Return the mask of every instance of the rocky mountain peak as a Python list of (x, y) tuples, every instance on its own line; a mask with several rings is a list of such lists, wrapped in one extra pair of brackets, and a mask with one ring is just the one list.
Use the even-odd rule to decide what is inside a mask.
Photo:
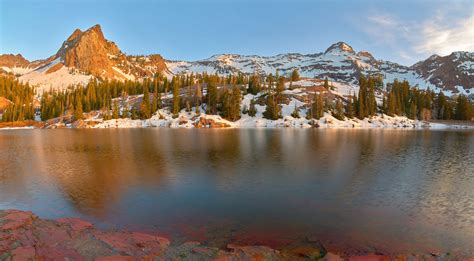
[[(123, 53), (114, 42), (107, 40), (104, 35), (100, 25), (96, 25), (86, 30), (75, 29), (72, 33), (62, 44), (57, 53), (43, 60), (39, 60), (32, 62), (25, 61), (26, 66), (19, 69), (11, 62), (12, 58), (4, 58), (0, 57), (0, 65), (2, 60), (9, 61), (6, 65), (0, 67), (0, 73), (4, 72), (18, 74), (21, 80), (30, 82), (40, 88), (63, 88), (71, 85), (84, 84), (94, 78), (104, 79), (125, 80), (136, 80), (154, 76), (157, 73), (166, 73), (168, 72), (164, 59), (158, 54), (146, 56), (130, 56)], [(20, 62), (20, 58), (14, 58)]]
[(110, 55), (118, 55), (121, 53), (117, 46), (113, 42), (106, 40), (101, 29), (100, 25), (96, 25), (83, 32), (80, 29), (76, 29), (61, 46), (56, 55), (55, 59), (60, 58), (64, 65), (68, 67), (73, 67), (78, 70), (85, 73), (104, 77), (113, 78), (115, 77), (115, 73), (112, 67), (113, 63), (109, 58)]
[(3, 66), (11, 68), (12, 67), (25, 67), (29, 65), (29, 61), (26, 59), (20, 54), (15, 54), (17, 55), (11, 54), (1, 54), (0, 57), (0, 67), (4, 67)]
[(344, 42), (338, 42), (331, 45), (331, 46), (326, 49), (325, 54), (330, 53), (344, 52), (348, 53), (355, 54), (355, 52), (351, 46)]
[(74, 40), (78, 37), (83, 33), (80, 29), (76, 29), (68, 38), (66, 41), (66, 42), (70, 42)]
[(361, 51), (357, 53), (357, 56), (369, 58), (371, 60), (375, 60), (375, 59), (371, 53), (367, 51)]

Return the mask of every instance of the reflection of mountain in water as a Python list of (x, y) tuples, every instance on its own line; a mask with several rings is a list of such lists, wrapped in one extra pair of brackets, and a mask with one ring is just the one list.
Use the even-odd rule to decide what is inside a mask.
[[(197, 239), (218, 245), (234, 241), (256, 244), (268, 237), (295, 238), (309, 234), (336, 239), (350, 235), (350, 241), (339, 244), (369, 245), (379, 248), (422, 249), (428, 237), (431, 245), (447, 248), (467, 246), (473, 241), (472, 224), (474, 209), (471, 171), (474, 167), (474, 133), (465, 131), (351, 130), (307, 130), (279, 129), (199, 130), (135, 129), (131, 130), (67, 130), (16, 132), (4, 139), (0, 135), (0, 163), (4, 166), (0, 175), (0, 200), (0, 208), (29, 208), (46, 217), (78, 215), (104, 223), (147, 230), (158, 230), (188, 240)], [(63, 212), (51, 213), (55, 208)]]

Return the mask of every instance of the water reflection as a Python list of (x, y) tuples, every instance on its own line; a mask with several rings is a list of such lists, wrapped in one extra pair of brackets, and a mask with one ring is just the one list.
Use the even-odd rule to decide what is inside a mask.
[(128, 130), (64, 130), (4, 131), (0, 133), (0, 208), (18, 208), (32, 210), (45, 217), (80, 216), (105, 226), (115, 226), (146, 230), (159, 230), (178, 239), (206, 241), (210, 244), (219, 245), (229, 242), (282, 244), (311, 234), (339, 245), (354, 247), (370, 246), (379, 249), (404, 250), (425, 248), (429, 251), (441, 249), (470, 248), (474, 235), (474, 132), (462, 131), (332, 130), (199, 130), (134, 129)]

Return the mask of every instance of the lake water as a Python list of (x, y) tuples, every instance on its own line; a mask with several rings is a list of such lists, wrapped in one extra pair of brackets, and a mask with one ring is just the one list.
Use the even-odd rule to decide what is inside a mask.
[(0, 209), (12, 208), (30, 210), (44, 218), (75, 216), (91, 221), (104, 228), (122, 228), (150, 232), (168, 236), (177, 242), (195, 240), (221, 247), (228, 243), (249, 244), (264, 244), (276, 247), (309, 239), (317, 239), (328, 247), (338, 249), (357, 249), (396, 252), (453, 251), (474, 251), (474, 131), (382, 130), (338, 130), (248, 129), (240, 130), (111, 129), (103, 130), (0, 130)]

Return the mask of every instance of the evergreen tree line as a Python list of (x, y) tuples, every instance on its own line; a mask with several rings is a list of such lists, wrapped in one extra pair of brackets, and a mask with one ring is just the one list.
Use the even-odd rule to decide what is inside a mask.
[(396, 80), (389, 86), (389, 91), (384, 96), (381, 111), (388, 115), (393, 116), (393, 115), (406, 116), (411, 119), (419, 119), (423, 120), (434, 119), (448, 120), (452, 119), (463, 120), (470, 120), (473, 115), (473, 106), (465, 95), (459, 95), (455, 98), (447, 98), (442, 91), (437, 94), (430, 90), (421, 90), (415, 87), (411, 87), (407, 81), (400, 82)]
[[(259, 103), (265, 103), (266, 107), (263, 117), (274, 120), (281, 118), (281, 104), (288, 98), (281, 93), (285, 90), (285, 81), (299, 81), (299, 73), (295, 70), (288, 77), (280, 76), (278, 71), (265, 77), (257, 75), (245, 75), (241, 74), (222, 76), (204, 73), (174, 76), (171, 80), (161, 75), (139, 81), (94, 80), (83, 86), (74, 86), (62, 91), (49, 90), (43, 93), (40, 103), (41, 119), (46, 120), (64, 115), (71, 115), (76, 119), (83, 119), (83, 114), (92, 111), (101, 111), (105, 119), (129, 118), (136, 119), (148, 119), (159, 109), (167, 107), (176, 117), (183, 108), (190, 112), (193, 108), (198, 115), (203, 108), (207, 114), (218, 114), (231, 121), (238, 120), (241, 116), (240, 104), (242, 93), (261, 94)], [(387, 85), (386, 91), (384, 91), (382, 77), (361, 77), (359, 81), (359, 91), (357, 96), (353, 94), (348, 97), (342, 98), (330, 94), (329, 80), (325, 79), (324, 86), (327, 92), (310, 95), (307, 110), (307, 118), (320, 119), (325, 112), (331, 112), (333, 116), (339, 119), (357, 117), (361, 119), (383, 113), (390, 115), (406, 116), (412, 119), (455, 119), (464, 120), (471, 119), (473, 112), (472, 105), (466, 96), (460, 95), (455, 99), (447, 98), (441, 91), (438, 95), (429, 90), (421, 90), (410, 86), (407, 81), (395, 81)], [(2, 120), (7, 121), (34, 119), (34, 89), (27, 84), (22, 84), (12, 77), (2, 76), (0, 80), (0, 96), (9, 99), (13, 103), (4, 110)], [(255, 117), (257, 101), (252, 100), (249, 107), (243, 108), (243, 112)], [(162, 99), (164, 93), (172, 93), (172, 99)], [(377, 106), (376, 95), (382, 98), (382, 105)], [(294, 117), (299, 117), (299, 110), (295, 105)], [(130, 103), (131, 96), (137, 101)], [(135, 95), (142, 95), (139, 99)]]
[[(449, 99), (441, 92), (437, 95), (429, 90), (421, 90), (410, 86), (407, 81), (400, 82), (396, 80), (388, 85), (387, 92), (383, 92), (383, 79), (379, 76), (371, 76), (367, 77), (361, 76), (359, 80), (359, 95), (351, 95), (344, 100), (336, 96), (331, 99), (327, 95), (320, 93), (315, 93), (310, 102), (307, 118), (320, 119), (325, 112), (331, 112), (333, 116), (341, 120), (345, 117), (351, 118), (356, 117), (360, 119), (373, 116), (380, 112), (391, 116), (395, 115), (406, 116), (412, 119), (459, 119), (466, 120), (471, 118), (472, 112), (472, 105), (465, 95), (459, 95), (456, 100)], [(263, 92), (266, 108), (263, 114), (265, 118), (275, 120), (282, 117), (281, 112), (281, 104), (284, 98), (282, 94), (285, 88), (285, 80), (297, 80), (297, 72), (292, 74), (290, 79), (278, 75), (278, 70), (275, 76), (271, 74), (266, 77), (256, 75), (244, 76), (243, 75), (222, 77), (208, 74), (198, 75), (194, 78), (198, 83), (194, 91), (188, 89), (188, 94), (184, 96), (184, 104), (180, 97), (179, 91), (187, 84), (194, 84), (194, 80), (190, 82), (184, 78), (174, 78), (170, 81), (173, 88), (173, 99), (172, 110), (175, 115), (185, 107), (189, 112), (191, 107), (195, 107), (198, 114), (201, 103), (206, 104), (206, 114), (219, 114), (230, 120), (236, 120), (240, 118), (240, 112), (239, 108), (242, 95), (239, 86), (246, 86), (245, 92), (253, 94)], [(252, 116), (256, 116), (256, 101), (252, 100), (249, 108), (243, 108), (243, 112)], [(377, 105), (376, 96), (382, 95), (382, 106)], [(326, 78), (324, 86), (329, 92), (330, 87)], [(205, 87), (207, 94), (203, 95), (201, 86)], [(299, 109), (295, 107), (294, 115), (299, 115)], [(223, 86), (218, 90), (217, 85)]]
[(4, 122), (8, 122), (28, 120), (34, 120), (35, 116), (34, 101), (34, 96), (35, 94), (34, 89), (27, 84), (24, 84), (20, 82), (12, 76), (0, 76), (0, 96), (5, 98), (12, 102), (3, 109), (2, 120)]
[[(170, 80), (160, 75), (141, 81), (117, 81), (113, 80), (91, 81), (85, 87), (80, 86), (72, 87), (62, 91), (50, 91), (43, 93), (41, 101), (41, 120), (46, 120), (68, 114), (73, 116), (75, 120), (82, 119), (84, 114), (92, 111), (101, 110), (105, 120), (119, 118), (146, 119), (150, 118), (154, 112), (167, 105), (175, 116), (184, 108), (188, 111), (195, 106), (197, 113), (202, 102), (206, 103), (207, 113), (212, 114), (220, 114), (224, 117), (233, 120), (240, 118), (240, 111), (235, 108), (240, 105), (241, 93), (239, 86), (248, 84), (248, 77), (240, 74), (221, 77), (217, 75), (204, 74), (175, 76)], [(143, 94), (138, 106), (126, 106), (128, 96)], [(162, 98), (163, 93), (171, 92), (173, 97), (170, 103), (166, 103)], [(207, 87), (207, 95), (203, 97), (203, 87)], [(218, 85), (223, 87), (218, 90)]]
[[(374, 116), (378, 113), (382, 113), (392, 116), (405, 116), (411, 119), (427, 120), (432, 119), (437, 119), (448, 120), (452, 119), (463, 120), (469, 120), (473, 117), (474, 113), (473, 105), (465, 95), (460, 95), (452, 99), (445, 96), (442, 91), (437, 94), (430, 90), (423, 90), (410, 86), (407, 81), (401, 82), (397, 80), (388, 84), (386, 93), (383, 90), (383, 80), (379, 77), (367, 77), (361, 76), (359, 82), (359, 89), (358, 96), (350, 95), (344, 102), (340, 97), (335, 97), (334, 101), (323, 98), (323, 94), (315, 94), (308, 113), (308, 118), (313, 118), (318, 119), (323, 116), (324, 111), (331, 112), (333, 116), (339, 119), (345, 118), (343, 117), (365, 119), (363, 118)], [(376, 100), (376, 93), (382, 96), (382, 105), (378, 106)]]

